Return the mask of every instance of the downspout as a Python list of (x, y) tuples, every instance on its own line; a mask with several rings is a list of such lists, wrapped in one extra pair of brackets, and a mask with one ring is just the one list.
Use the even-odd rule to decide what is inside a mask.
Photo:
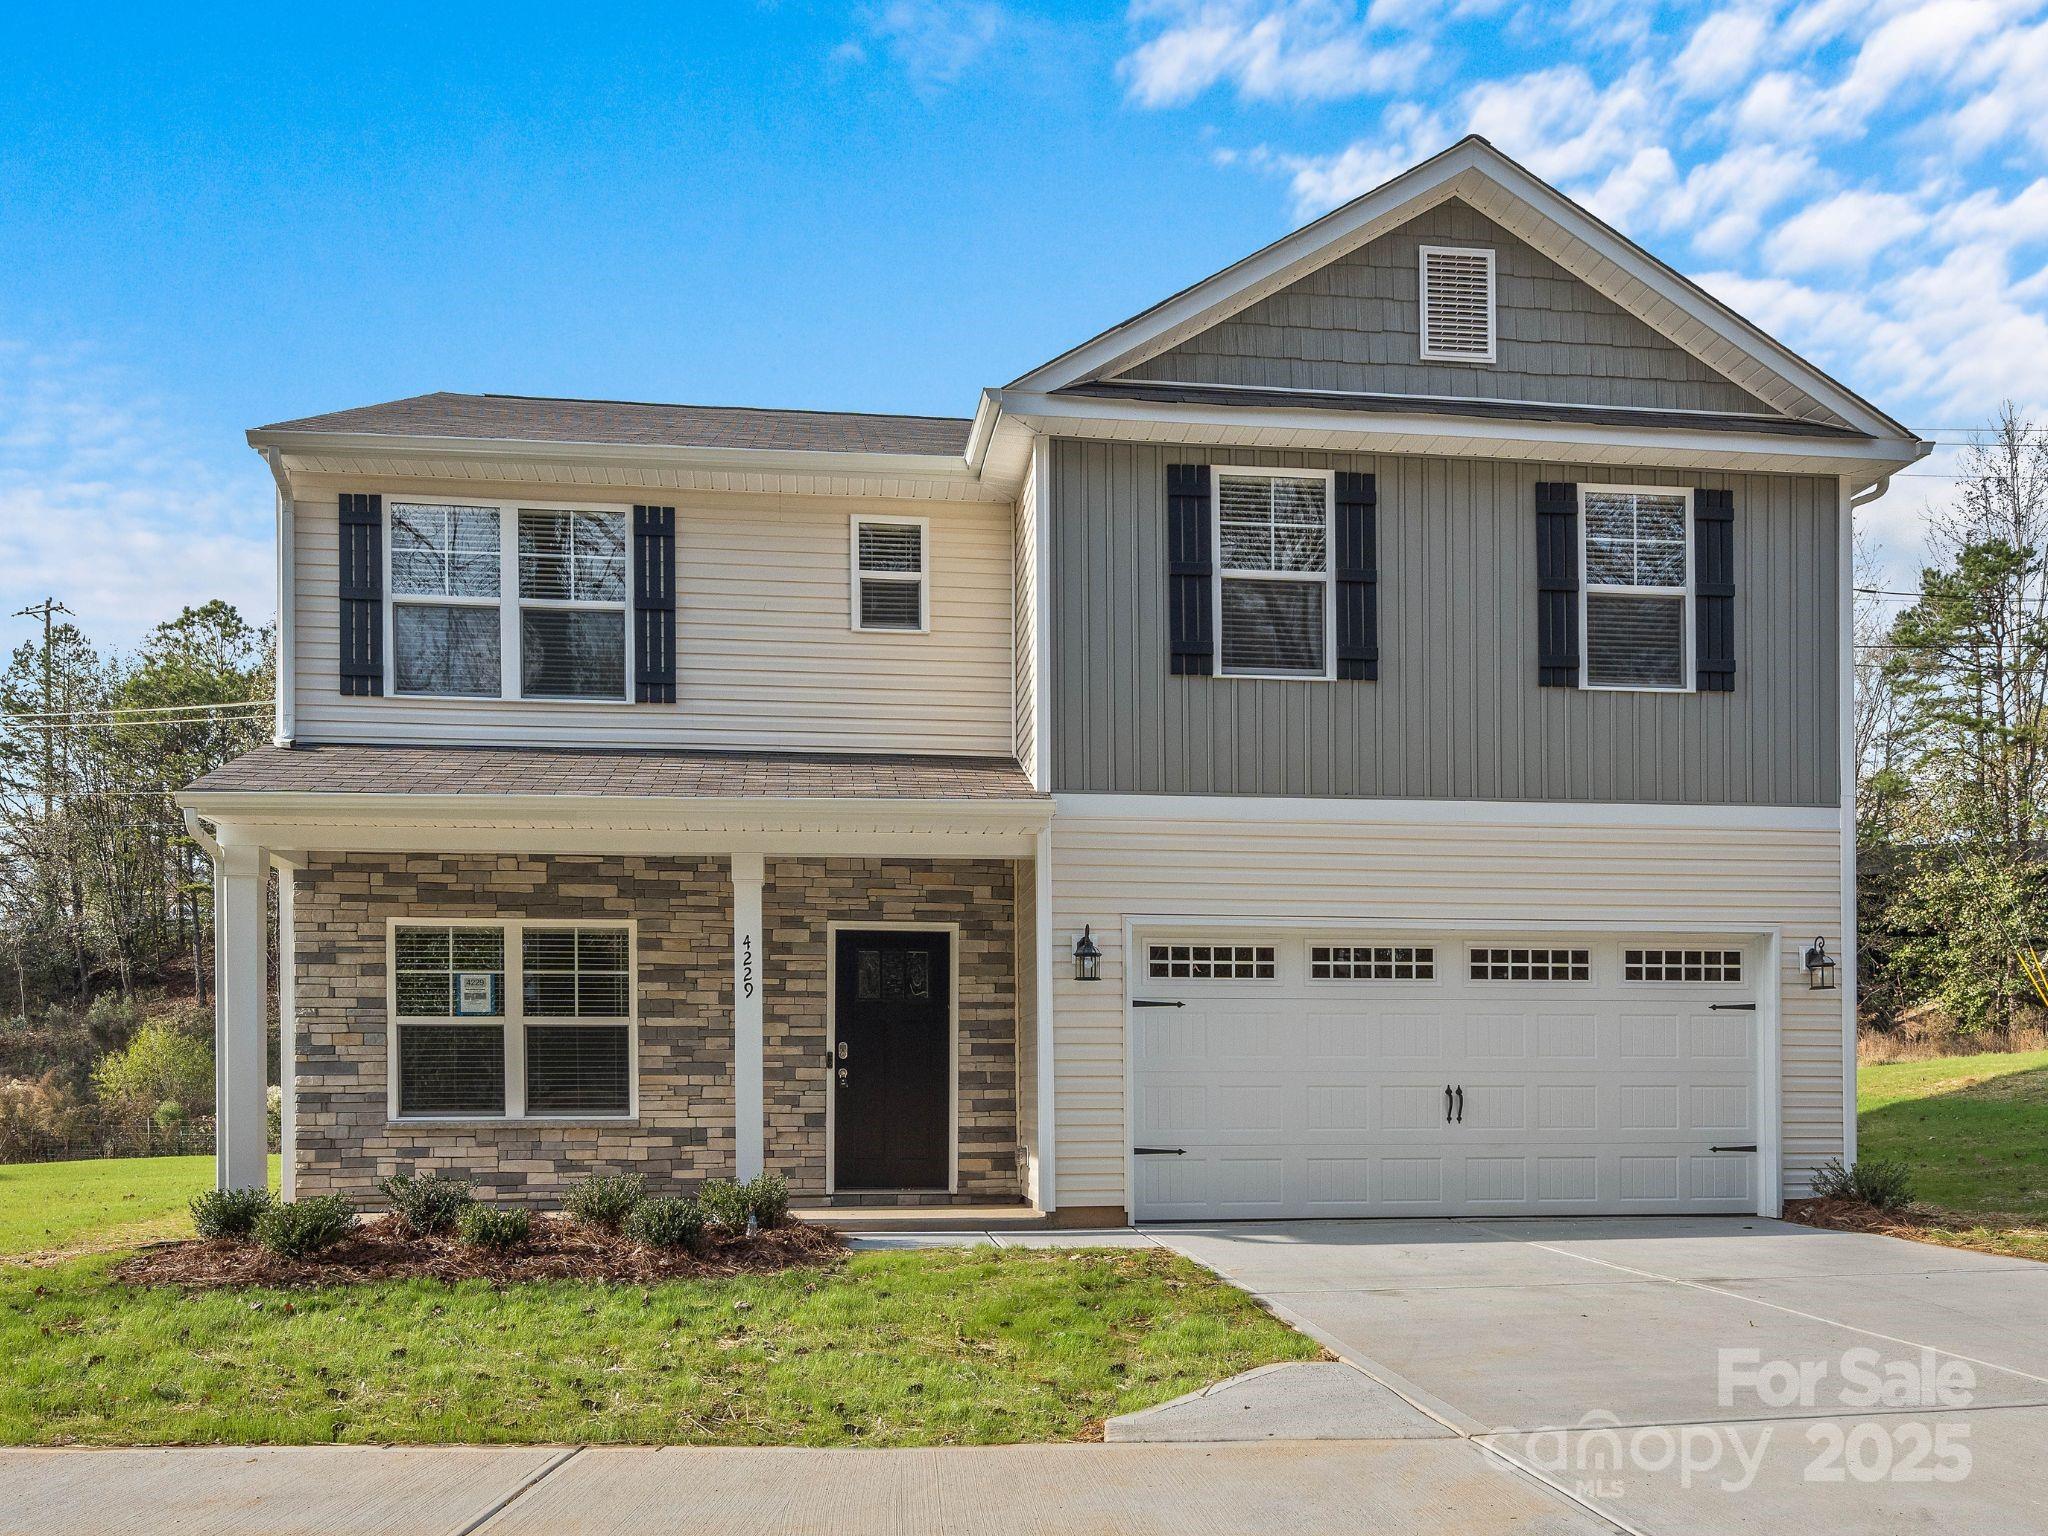
[(295, 508), (281, 450), (269, 446), (260, 451), (276, 482), (276, 579), (277, 611), (274, 743), (281, 747), (292, 747), (295, 735), (295, 595)]

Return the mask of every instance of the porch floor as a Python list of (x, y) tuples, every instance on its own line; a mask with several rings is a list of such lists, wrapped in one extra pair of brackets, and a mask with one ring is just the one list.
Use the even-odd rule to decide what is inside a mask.
[(1021, 1202), (979, 1205), (903, 1206), (811, 1205), (793, 1207), (792, 1214), (799, 1219), (829, 1226), (853, 1235), (886, 1232), (1016, 1231), (1042, 1229), (1051, 1224), (1048, 1214)]

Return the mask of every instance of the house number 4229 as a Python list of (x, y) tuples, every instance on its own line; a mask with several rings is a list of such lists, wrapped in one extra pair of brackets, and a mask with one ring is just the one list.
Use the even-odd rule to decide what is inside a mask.
[(752, 934), (742, 935), (740, 951), (740, 977), (742, 996), (750, 998), (755, 994), (755, 967)]

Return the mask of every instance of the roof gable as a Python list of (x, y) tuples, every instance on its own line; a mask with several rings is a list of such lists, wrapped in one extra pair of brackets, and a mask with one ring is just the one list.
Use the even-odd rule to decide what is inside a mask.
[[(1275, 390), (1503, 401), (1777, 416), (1772, 407), (1459, 198), (1448, 198), (1200, 332), (1114, 376), (1118, 380)], [(1420, 246), (1478, 247), (1493, 252), (1498, 354), (1493, 362), (1425, 361), (1421, 355), (1419, 283)]]
[(1132, 372), (1448, 201), (1456, 198), (1708, 369), (1778, 415), (1853, 429), (1864, 435), (1907, 445), (1915, 441), (1905, 428), (1481, 139), (1470, 136), (1434, 158), (1022, 376), (1006, 389), (1036, 395)]

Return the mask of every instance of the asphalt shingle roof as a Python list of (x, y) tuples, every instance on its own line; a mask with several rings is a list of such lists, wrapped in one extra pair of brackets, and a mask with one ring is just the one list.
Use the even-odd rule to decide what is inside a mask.
[(261, 431), (295, 431), (541, 442), (950, 455), (964, 454), (971, 422), (963, 418), (887, 415), (441, 392), (274, 423)]
[(192, 793), (269, 793), (683, 797), (849, 798), (985, 800), (1043, 798), (1012, 758), (692, 751), (611, 751), (514, 747), (316, 745), (258, 748), (207, 774), (188, 787)]

